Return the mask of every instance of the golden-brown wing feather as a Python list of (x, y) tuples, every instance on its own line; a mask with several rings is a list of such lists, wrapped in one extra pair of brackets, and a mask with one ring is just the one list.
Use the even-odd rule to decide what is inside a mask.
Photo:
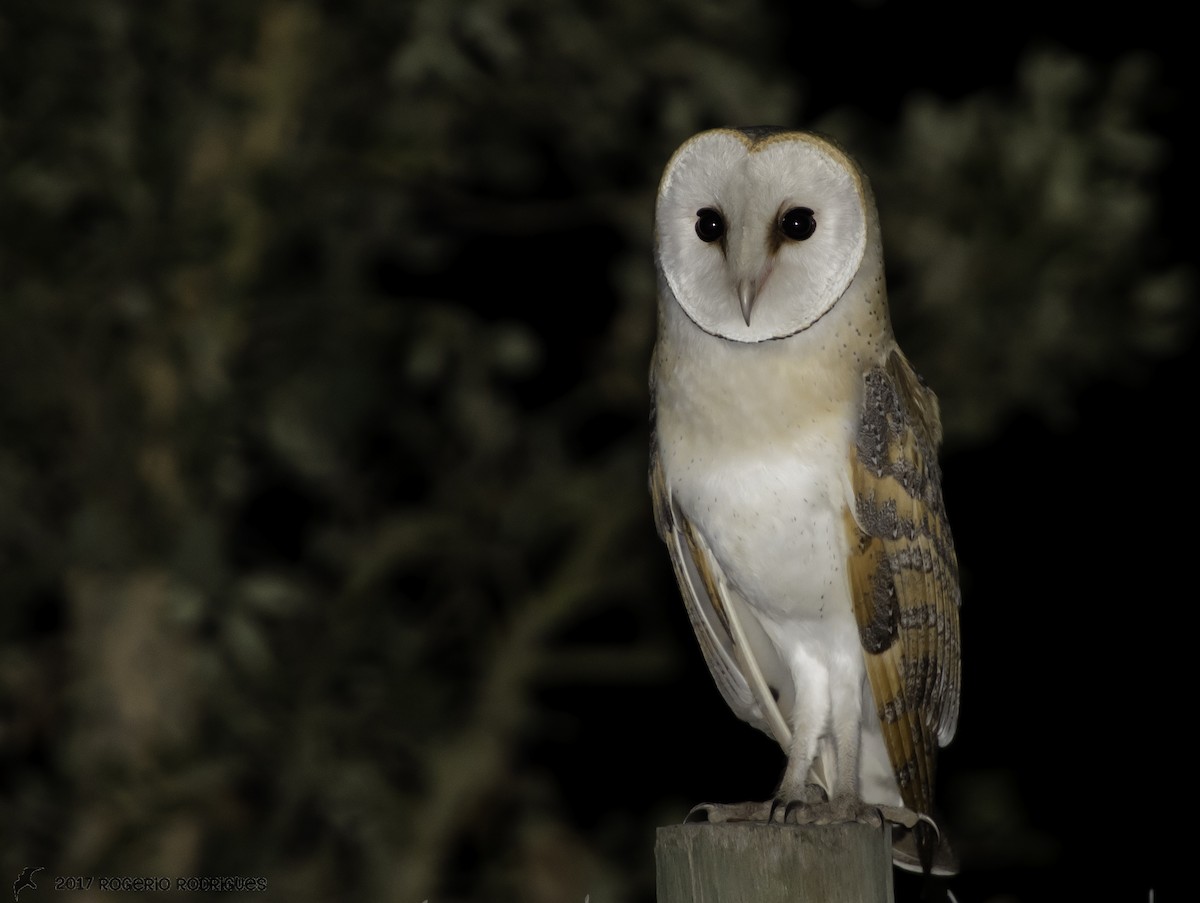
[(941, 432), (936, 396), (921, 384), (905, 357), (896, 349), (885, 363), (865, 374), (863, 408), (851, 464), (857, 509), (846, 519), (851, 539), (849, 568), (854, 607), (870, 681), (886, 743), (906, 807), (931, 816), (937, 746), (949, 742), (956, 727), (959, 691), (959, 597), (957, 564), (942, 499), (937, 453)]

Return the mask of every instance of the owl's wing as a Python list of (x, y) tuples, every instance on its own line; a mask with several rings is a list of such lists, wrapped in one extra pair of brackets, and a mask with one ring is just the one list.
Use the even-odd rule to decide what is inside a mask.
[(652, 427), (650, 454), (650, 489), (658, 531), (667, 546), (688, 615), (709, 669), (726, 703), (739, 717), (772, 736), (786, 749), (790, 742), (791, 732), (766, 681), (739, 611), (740, 603), (730, 592), (724, 573), (702, 534), (672, 502), (660, 464), (655, 433)]
[(854, 607), (869, 678), (890, 757), (906, 808), (931, 816), (936, 748), (952, 739), (958, 718), (960, 683), (959, 592), (957, 562), (943, 504), (937, 453), (941, 432), (936, 396), (924, 387), (903, 355), (895, 349), (885, 363), (865, 374), (863, 407), (851, 464), (856, 504), (851, 531), (850, 577)]

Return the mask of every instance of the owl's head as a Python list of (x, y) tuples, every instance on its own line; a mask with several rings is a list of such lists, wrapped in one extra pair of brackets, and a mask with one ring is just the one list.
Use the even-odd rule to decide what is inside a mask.
[(705, 332), (735, 341), (751, 343), (793, 335), (811, 326), (841, 298), (859, 270), (868, 247), (878, 250), (879, 234), (873, 199), (866, 178), (853, 160), (832, 142), (811, 133), (763, 128), (710, 130), (696, 135), (681, 146), (668, 163), (661, 182), (656, 207), (657, 259), (675, 300), (691, 320)]

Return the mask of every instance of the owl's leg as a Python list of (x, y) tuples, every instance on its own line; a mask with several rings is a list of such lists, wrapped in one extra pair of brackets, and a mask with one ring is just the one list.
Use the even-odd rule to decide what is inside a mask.
[(826, 694), (822, 680), (813, 681), (799, 694), (792, 712), (794, 728), (788, 750), (788, 764), (775, 796), (765, 801), (730, 804), (702, 804), (692, 809), (686, 821), (706, 820), (710, 822), (739, 821), (772, 821), (789, 820), (789, 813), (796, 808), (805, 809), (826, 805), (828, 797), (825, 789), (813, 780), (820, 777), (812, 775), (824, 714), (822, 699)]
[[(824, 669), (812, 667), (807, 662), (800, 666), (811, 677), (807, 684), (797, 689), (791, 722), (793, 728), (786, 769), (776, 793), (777, 804), (783, 807), (783, 820), (791, 820), (792, 813), (824, 804), (828, 798), (828, 773), (814, 768), (820, 739), (825, 725), (826, 700), (828, 696), (827, 678)], [(797, 650), (796, 656), (806, 657), (805, 650)]]
[(808, 781), (817, 748), (818, 733), (813, 724), (819, 725), (819, 710), (812, 697), (804, 697), (796, 706), (793, 724), (805, 726), (805, 730), (794, 730), (789, 750), (788, 764), (778, 790), (773, 798), (765, 801), (730, 804), (700, 804), (689, 812), (686, 821), (724, 822), (729, 821), (787, 821), (790, 810), (796, 807), (807, 808), (825, 803), (827, 797), (823, 788)]
[(803, 805), (791, 804), (787, 807), (786, 821), (803, 824), (826, 824), (848, 822), (861, 822), (881, 827), (883, 819), (878, 807), (862, 801), (859, 783), (859, 771), (862, 735), (862, 676), (857, 680), (833, 681), (828, 697), (833, 715), (830, 731), (813, 744), (819, 748), (817, 767), (829, 792), (828, 800)]
[(859, 784), (859, 772), (862, 738), (862, 685), (865, 675), (860, 675), (857, 680), (836, 681), (832, 689), (831, 698), (834, 715), (832, 728), (833, 738), (831, 754), (832, 766), (830, 803), (836, 814), (844, 814), (849, 817), (840, 820), (857, 820), (858, 805), (862, 802)]

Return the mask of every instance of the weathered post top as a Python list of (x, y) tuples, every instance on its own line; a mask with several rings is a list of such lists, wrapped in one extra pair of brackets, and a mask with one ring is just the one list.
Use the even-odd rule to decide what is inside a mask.
[(747, 822), (690, 823), (656, 829), (657, 903), (893, 903), (893, 891), (890, 828), (886, 823), (880, 828), (858, 823), (801, 826)]

